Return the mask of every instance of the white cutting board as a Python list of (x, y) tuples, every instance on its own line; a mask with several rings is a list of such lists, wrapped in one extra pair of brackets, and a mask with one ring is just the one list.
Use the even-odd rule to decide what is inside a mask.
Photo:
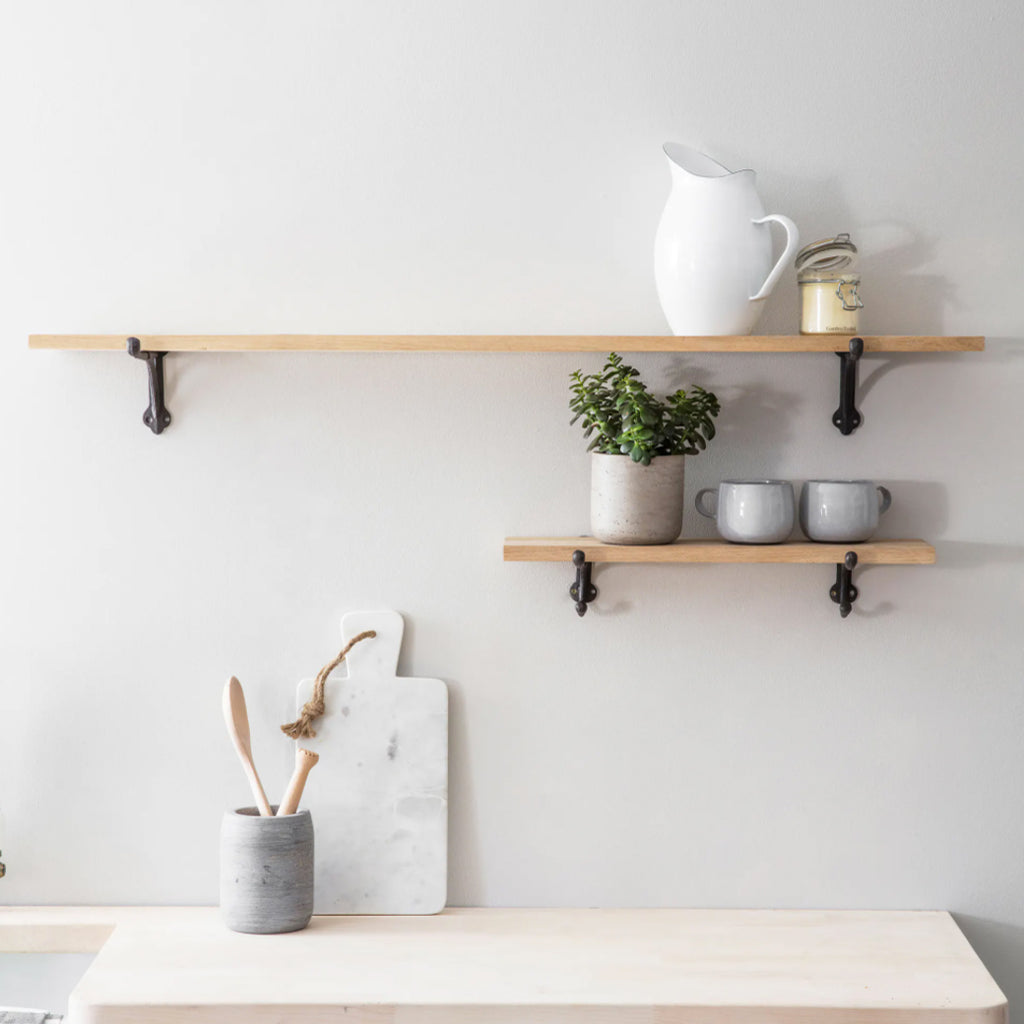
[[(397, 677), (396, 670), (404, 629), (403, 617), (393, 610), (351, 612), (342, 617), (343, 645), (363, 630), (375, 630), (378, 636), (359, 642), (327, 681), (325, 691), (326, 713), (313, 724), (318, 736), (298, 741), (300, 746), (320, 753), (320, 760), (310, 774), (301, 804), (312, 812), (315, 834), (315, 914), (434, 914), (446, 904), (447, 861), (448, 692), (440, 679)], [(305, 680), (298, 686), (297, 709), (301, 709), (313, 692), (313, 680)]]

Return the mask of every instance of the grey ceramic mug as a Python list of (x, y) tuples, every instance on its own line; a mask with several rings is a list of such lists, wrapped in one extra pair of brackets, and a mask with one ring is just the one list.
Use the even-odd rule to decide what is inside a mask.
[[(788, 481), (774, 480), (727, 480), (720, 483), (717, 489), (704, 488), (695, 496), (695, 507), (702, 516), (715, 519), (718, 532), (724, 539), (737, 543), (758, 544), (780, 543), (789, 537), (795, 522), (795, 500), (792, 486)], [(716, 497), (716, 507), (712, 509), (705, 507), (705, 498)]]
[(312, 819), (308, 809), (290, 815), (265, 817), (253, 806), (225, 813), (222, 823), (220, 853), (220, 907), (227, 928), (244, 933), (279, 933), (301, 930), (312, 917), (314, 888), (314, 835)]
[(838, 480), (815, 480), (804, 483), (800, 499), (800, 526), (809, 539), (821, 542), (867, 542), (877, 529), (880, 516), (890, 508), (892, 498), (888, 489), (867, 480), (844, 481)]

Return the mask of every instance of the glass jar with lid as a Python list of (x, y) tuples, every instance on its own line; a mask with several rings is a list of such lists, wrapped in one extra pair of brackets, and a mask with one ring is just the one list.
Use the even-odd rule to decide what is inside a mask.
[(857, 249), (850, 239), (849, 234), (844, 233), (808, 245), (799, 252), (795, 262), (801, 298), (801, 313), (800, 330), (802, 334), (858, 334), (859, 311), (863, 304), (859, 296), (860, 274), (857, 268)]

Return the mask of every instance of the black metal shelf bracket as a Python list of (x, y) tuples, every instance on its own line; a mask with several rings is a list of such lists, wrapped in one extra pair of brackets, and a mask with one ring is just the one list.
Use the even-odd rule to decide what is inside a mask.
[(862, 424), (861, 416), (855, 406), (858, 363), (864, 351), (863, 338), (855, 337), (849, 341), (848, 351), (835, 353), (841, 359), (840, 374), (840, 389), (839, 406), (833, 415), (832, 422), (844, 436), (848, 436)]
[(592, 563), (586, 559), (585, 551), (577, 549), (573, 552), (572, 559), (573, 564), (576, 568), (576, 579), (569, 589), (569, 593), (575, 604), (575, 609), (578, 616), (583, 617), (586, 613), (588, 604), (596, 599), (598, 592), (597, 588), (591, 581)]
[[(832, 602), (839, 605), (840, 616), (844, 619), (850, 615), (853, 603), (858, 599), (859, 591), (852, 578), (853, 570), (858, 566), (858, 556), (855, 550), (846, 551), (843, 562), (836, 564), (836, 579), (829, 591), (829, 596)], [(587, 612), (589, 604), (597, 598), (599, 590), (591, 581), (593, 563), (587, 559), (585, 551), (578, 549), (573, 552), (572, 563), (576, 570), (576, 579), (568, 589), (578, 616), (583, 617)]]
[(841, 617), (846, 618), (852, 610), (852, 603), (856, 601), (858, 596), (858, 588), (852, 584), (852, 571), (858, 563), (858, 557), (855, 551), (848, 551), (845, 556), (844, 562), (836, 564), (836, 582), (830, 589), (829, 594), (832, 601), (838, 604)]
[(147, 363), (149, 396), (149, 405), (142, 417), (144, 424), (155, 434), (159, 435), (171, 422), (171, 415), (164, 403), (164, 375), (163, 362), (166, 352), (142, 351), (139, 338), (131, 337), (127, 339), (127, 350), (130, 355)]

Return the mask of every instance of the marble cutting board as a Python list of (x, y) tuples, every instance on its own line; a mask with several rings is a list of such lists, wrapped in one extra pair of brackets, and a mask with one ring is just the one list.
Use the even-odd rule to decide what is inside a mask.
[[(399, 613), (388, 610), (350, 612), (342, 618), (343, 644), (363, 630), (376, 629), (377, 636), (357, 644), (327, 682), (325, 692), (326, 713), (314, 725), (318, 735), (299, 744), (320, 754), (320, 761), (310, 774), (301, 805), (312, 812), (315, 831), (315, 914), (434, 914), (445, 908), (447, 879), (447, 795), (448, 697), (446, 684), (438, 679), (400, 677), (395, 673), (405, 625)], [(298, 687), (297, 710), (312, 696), (313, 680), (304, 680)]]

